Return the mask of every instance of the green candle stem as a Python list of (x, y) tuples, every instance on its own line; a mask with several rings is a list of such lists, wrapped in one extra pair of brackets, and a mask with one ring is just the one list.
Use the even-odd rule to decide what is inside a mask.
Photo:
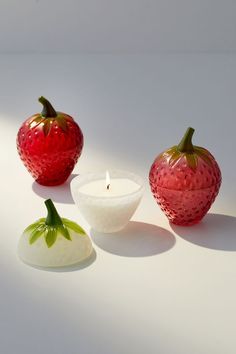
[(190, 153), (188, 154), (194, 153), (194, 147), (192, 143), (192, 138), (194, 131), (194, 129), (190, 127), (189, 127), (186, 132), (179, 144), (178, 147), (178, 151), (182, 152), (183, 153)]
[(51, 199), (49, 199), (45, 201), (45, 204), (47, 208), (48, 213), (47, 217), (45, 221), (45, 224), (51, 226), (62, 226), (63, 224), (61, 218), (58, 213)]
[(41, 96), (42, 97), (39, 97), (38, 101), (43, 105), (43, 109), (41, 113), (42, 117), (46, 118), (50, 118), (57, 117), (57, 113), (51, 104), (45, 97)]

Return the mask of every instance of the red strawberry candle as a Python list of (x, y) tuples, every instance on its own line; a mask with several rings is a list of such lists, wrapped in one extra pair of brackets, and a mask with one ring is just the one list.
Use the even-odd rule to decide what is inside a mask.
[(49, 101), (43, 97), (39, 97), (39, 101), (43, 106), (42, 112), (34, 115), (29, 118), (23, 123), (18, 132), (17, 139), (17, 148), (20, 156), (24, 164), (35, 180), (40, 184), (47, 186), (52, 186), (64, 183), (71, 173), (82, 151), (83, 145), (83, 135), (81, 129), (71, 116), (64, 113), (55, 111)]
[(200, 221), (209, 210), (217, 195), (221, 184), (221, 173), (218, 165), (216, 161), (209, 151), (204, 148), (192, 145), (192, 137), (194, 132), (194, 128), (188, 128), (184, 136), (179, 145), (170, 148), (159, 155), (152, 164), (149, 175), (149, 179), (152, 192), (158, 204), (171, 222), (178, 225), (191, 225)]

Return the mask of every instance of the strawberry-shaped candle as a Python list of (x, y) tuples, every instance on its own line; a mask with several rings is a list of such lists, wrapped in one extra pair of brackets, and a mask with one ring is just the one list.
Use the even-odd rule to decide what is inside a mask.
[(40, 96), (39, 101), (43, 106), (43, 111), (32, 116), (25, 121), (20, 128), (17, 137), (17, 148), (20, 156), (24, 164), (35, 180), (40, 184), (47, 186), (52, 186), (64, 183), (71, 173), (82, 151), (83, 145), (83, 135), (81, 129), (71, 116), (61, 112), (57, 112), (46, 98)]
[(62, 267), (72, 265), (82, 261), (89, 257), (93, 250), (91, 241), (84, 230), (76, 223), (70, 220), (60, 217), (51, 199), (47, 199), (45, 203), (48, 212), (46, 218), (41, 218), (26, 228), (20, 238), (18, 245), (18, 256), (25, 262), (32, 265), (42, 267)]
[(160, 154), (155, 160), (151, 167), (149, 175), (149, 179), (152, 192), (158, 204), (171, 222), (178, 225), (191, 225), (200, 221), (205, 215), (210, 208), (218, 193), (221, 183), (221, 173), (218, 165), (216, 161), (209, 151), (204, 148), (192, 145), (192, 137), (195, 129), (189, 127), (179, 145), (174, 146)]

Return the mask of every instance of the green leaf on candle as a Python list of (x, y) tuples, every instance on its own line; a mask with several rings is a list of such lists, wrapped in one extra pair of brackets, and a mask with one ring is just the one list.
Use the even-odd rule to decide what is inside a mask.
[(36, 227), (40, 225), (40, 224), (45, 222), (45, 218), (42, 218), (33, 223), (28, 226), (24, 231), (25, 232), (29, 232), (35, 230)]
[(43, 224), (39, 224), (32, 232), (29, 239), (29, 243), (32, 244), (45, 232), (45, 225)]
[(52, 201), (49, 199), (45, 201), (46, 207), (47, 205), (48, 213), (47, 218), (42, 218), (34, 223), (30, 224), (24, 231), (25, 234), (29, 235), (29, 238), (28, 238), (30, 245), (34, 244), (41, 236), (44, 237), (46, 243), (49, 249), (51, 247), (55, 244), (58, 236), (62, 236), (69, 241), (71, 241), (70, 231), (74, 231), (78, 236), (86, 235), (86, 232), (76, 223), (72, 221), (65, 218), (61, 218), (58, 213)]
[(63, 224), (60, 228), (59, 226), (59, 230), (63, 237), (64, 237), (68, 240), (72, 240), (71, 239), (69, 232), (65, 226)]
[(44, 234), (45, 240), (47, 244), (48, 248), (49, 248), (56, 242), (57, 236), (57, 229), (53, 227), (47, 227)]
[(76, 223), (70, 220), (63, 218), (62, 217), (63, 224), (69, 228), (70, 229), (79, 234), (86, 235), (86, 233), (84, 229)]

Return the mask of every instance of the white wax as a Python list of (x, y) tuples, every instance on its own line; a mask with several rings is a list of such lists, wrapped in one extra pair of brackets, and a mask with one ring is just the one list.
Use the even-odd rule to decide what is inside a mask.
[(140, 177), (129, 172), (116, 170), (118, 171), (112, 171), (111, 176), (109, 190), (105, 184), (109, 182), (109, 178), (106, 182), (105, 173), (92, 173), (82, 176), (75, 177), (71, 182), (71, 190), (73, 198), (81, 213), (92, 228), (98, 232), (107, 233), (117, 232), (126, 226), (131, 218), (138, 206), (144, 191), (143, 182)]
[(79, 188), (79, 192), (90, 196), (101, 197), (115, 197), (124, 196), (132, 193), (137, 191), (140, 187), (140, 185), (133, 181), (129, 179), (125, 178), (115, 178), (111, 180), (109, 188), (110, 189), (107, 189), (105, 179), (100, 179), (89, 182), (83, 185)]
[(59, 234), (55, 243), (52, 247), (48, 248), (46, 243), (44, 237), (40, 237), (35, 243), (31, 244), (29, 243), (29, 239), (30, 233), (24, 233), (22, 234), (18, 244), (18, 254), (21, 259), (25, 262), (34, 266), (43, 267), (64, 267), (76, 264), (84, 260), (90, 256), (93, 250), (91, 241), (88, 235), (80, 234), (70, 231), (71, 240), (69, 241)]

